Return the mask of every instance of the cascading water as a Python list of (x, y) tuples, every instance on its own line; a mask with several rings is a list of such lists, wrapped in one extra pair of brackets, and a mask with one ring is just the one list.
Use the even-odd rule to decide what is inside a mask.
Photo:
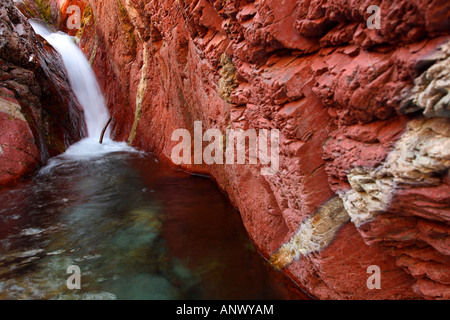
[[(89, 138), (94, 138), (99, 139), (102, 130), (109, 118), (107, 107), (94, 73), (89, 63), (82, 52), (74, 42), (73, 38), (64, 33), (60, 32), (53, 33), (46, 27), (40, 23), (35, 21), (29, 21), (36, 33), (40, 35), (44, 38), (60, 53), (72, 88), (76, 96), (84, 110), (87, 129)], [(105, 134), (105, 138), (109, 138), (109, 129)]]
[(89, 63), (80, 49), (75, 43), (73, 38), (62, 32), (52, 32), (44, 25), (39, 21), (30, 20), (30, 23), (37, 34), (41, 35), (45, 39), (58, 51), (61, 56), (72, 88), (84, 111), (86, 125), (88, 132), (88, 137), (85, 138), (69, 147), (63, 155), (52, 159), (47, 166), (40, 171), (46, 172), (54, 166), (67, 159), (76, 160), (81, 160), (99, 156), (110, 153), (123, 151), (128, 152), (136, 151), (124, 142), (116, 142), (110, 139), (110, 129), (108, 128), (105, 133), (103, 144), (99, 144), (99, 138), (104, 127), (109, 119), (109, 113), (106, 106), (105, 101), (94, 73)]
[(130, 147), (124, 142), (116, 142), (110, 139), (110, 129), (105, 130), (103, 144), (98, 143), (102, 131), (109, 119), (109, 113), (107, 109), (104, 97), (101, 91), (94, 72), (80, 48), (75, 43), (73, 37), (61, 32), (51, 32), (40, 20), (28, 20), (36, 33), (40, 35), (50, 43), (61, 56), (71, 86), (84, 111), (86, 125), (88, 133), (87, 137), (69, 147), (64, 154), (50, 160), (46, 167), (41, 169), (40, 174), (47, 174), (51, 171), (53, 167), (63, 164), (67, 161), (80, 161), (89, 160), (94, 157), (100, 157), (107, 154), (117, 152), (136, 152), (136, 150)]

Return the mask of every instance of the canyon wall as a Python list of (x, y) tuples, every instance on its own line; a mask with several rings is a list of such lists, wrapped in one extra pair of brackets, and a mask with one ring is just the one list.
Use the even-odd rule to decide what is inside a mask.
[[(0, 155), (0, 186), (13, 183), (30, 174), (50, 158), (64, 151), (68, 146), (81, 138), (84, 134), (84, 119), (82, 109), (75, 97), (67, 79), (61, 59), (52, 47), (48, 45), (34, 33), (26, 17), (14, 4), (12, 0), (2, 0), (0, 7)], [(36, 7), (33, 12), (38, 12)]]
[[(290, 276), (301, 288), (320, 299), (450, 299), (450, 190), (449, 186), (450, 144), (450, 74), (450, 3), (446, 0), (304, 0), (271, 1), (267, 0), (150, 0), (49, 0), (60, 13), (55, 21), (63, 30), (77, 36), (101, 83), (113, 118), (113, 132), (116, 139), (127, 141), (135, 147), (153, 152), (171, 164), (171, 151), (178, 142), (171, 139), (174, 129), (185, 128), (194, 133), (194, 121), (202, 121), (203, 129), (280, 129), (280, 158), (278, 173), (261, 176), (261, 165), (181, 165), (181, 169), (211, 176), (239, 209), (246, 229), (259, 250), (274, 266)], [(381, 10), (381, 29), (370, 29), (367, 24), (372, 15), (366, 8), (377, 4)], [(381, 289), (368, 289), (369, 266), (377, 266), (381, 273)], [(78, 5), (82, 10), (80, 28), (71, 29), (66, 26), (74, 17), (69, 5)]]

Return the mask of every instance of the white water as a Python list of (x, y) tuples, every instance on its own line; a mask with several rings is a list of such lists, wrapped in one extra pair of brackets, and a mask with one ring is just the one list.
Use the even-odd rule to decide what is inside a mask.
[[(109, 114), (102, 94), (94, 73), (89, 63), (80, 49), (74, 42), (73, 38), (61, 32), (52, 33), (43, 25), (34, 21), (30, 22), (36, 33), (45, 38), (61, 55), (72, 88), (77, 98), (84, 109), (86, 124), (88, 131), (88, 136), (99, 139), (102, 130), (106, 124), (109, 118)], [(109, 138), (109, 131), (104, 135)]]
[(72, 37), (64, 33), (60, 32), (53, 33), (40, 22), (29, 20), (36, 33), (40, 35), (48, 41), (61, 55), (67, 75), (73, 90), (77, 98), (84, 110), (85, 119), (88, 132), (88, 137), (70, 146), (65, 153), (56, 159), (52, 159), (49, 164), (47, 170), (65, 160), (87, 160), (91, 158), (100, 156), (108, 153), (124, 151), (131, 152), (136, 151), (123, 142), (116, 142), (110, 139), (110, 128), (107, 129), (104, 136), (103, 144), (99, 143), (100, 136), (103, 129), (109, 119), (109, 115), (107, 107), (94, 73), (89, 63), (80, 49), (75, 43)]

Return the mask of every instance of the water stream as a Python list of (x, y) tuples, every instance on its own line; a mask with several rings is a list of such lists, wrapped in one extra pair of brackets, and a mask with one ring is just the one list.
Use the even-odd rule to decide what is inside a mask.
[[(102, 130), (109, 118), (109, 114), (102, 94), (94, 73), (89, 63), (82, 52), (75, 43), (73, 38), (62, 32), (52, 32), (39, 21), (30, 20), (30, 23), (37, 34), (41, 35), (44, 38), (60, 53), (72, 88), (77, 98), (84, 110), (86, 124), (88, 132), (88, 137), (98, 139)], [(109, 130), (104, 136), (109, 139)]]
[[(52, 33), (35, 22), (32, 26), (53, 45), (61, 54), (72, 86), (84, 109), (89, 136), (72, 146), (63, 154), (54, 158), (31, 179), (9, 188), (0, 188), (0, 299), (286, 299), (291, 297), (292, 292), (288, 290), (282, 276), (268, 266), (254, 248), (248, 238), (239, 215), (226, 198), (209, 179), (178, 172), (160, 163), (152, 155), (137, 151), (123, 143), (111, 141), (109, 134), (102, 145), (98, 144), (98, 137), (109, 116), (95, 76), (83, 55), (70, 37), (61, 33)], [(77, 264), (81, 271), (81, 290), (71, 290), (66, 286), (67, 267)]]

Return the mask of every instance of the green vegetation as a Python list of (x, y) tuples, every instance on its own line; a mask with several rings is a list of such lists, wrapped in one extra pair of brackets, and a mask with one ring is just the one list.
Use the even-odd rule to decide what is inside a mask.
[(122, 23), (122, 28), (126, 35), (126, 38), (125, 38), (127, 46), (130, 50), (130, 51), (134, 56), (136, 53), (136, 45), (137, 47), (136, 40), (134, 34), (135, 27), (132, 23), (127, 10), (125, 6), (123, 4), (121, 0), (118, 0), (119, 9), (119, 13), (120, 19)]
[(52, 15), (51, 7), (49, 1), (50, 0), (34, 0), (35, 3), (41, 15), (42, 19), (46, 22), (51, 24), (53, 22)]
[(77, 33), (77, 38), (81, 39), (86, 28), (94, 18), (93, 12), (91, 6), (87, 3), (83, 13), (83, 16), (81, 20), (81, 27), (79, 31)]

